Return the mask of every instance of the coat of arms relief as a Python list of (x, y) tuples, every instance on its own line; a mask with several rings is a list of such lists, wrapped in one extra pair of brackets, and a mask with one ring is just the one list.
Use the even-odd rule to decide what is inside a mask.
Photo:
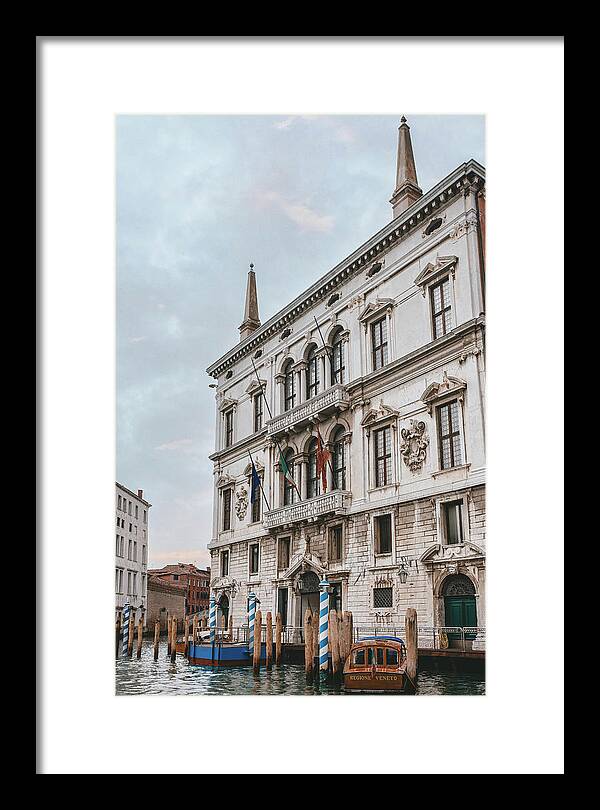
[(401, 429), (401, 435), (402, 441), (400, 446), (400, 450), (405, 463), (413, 473), (421, 470), (426, 457), (426, 453), (429, 442), (428, 438), (425, 434), (425, 423), (422, 421), (410, 420), (410, 427)]
[(236, 493), (236, 499), (235, 508), (236, 514), (239, 520), (243, 520), (246, 514), (248, 506), (248, 493), (247, 488), (242, 486)]

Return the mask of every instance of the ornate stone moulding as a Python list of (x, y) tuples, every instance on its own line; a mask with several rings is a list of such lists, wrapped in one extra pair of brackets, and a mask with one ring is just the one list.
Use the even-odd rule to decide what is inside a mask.
[(415, 279), (414, 284), (420, 288), (423, 296), (425, 296), (428, 287), (439, 280), (448, 273), (454, 277), (458, 260), (458, 256), (439, 256), (434, 263), (428, 263)]
[(235, 505), (235, 510), (238, 520), (243, 520), (246, 514), (248, 506), (248, 491), (246, 487), (242, 486), (236, 491), (235, 496), (236, 500)]
[(441, 564), (447, 565), (485, 557), (485, 553), (482, 548), (471, 542), (467, 542), (462, 544), (448, 545), (444, 545), (437, 543), (431, 546), (423, 553), (419, 559), (420, 562), (426, 565)]
[(402, 428), (400, 450), (404, 462), (412, 472), (420, 472), (426, 459), (426, 454), (429, 443), (429, 438), (425, 435), (426, 427), (425, 422), (411, 419), (409, 428)]
[(442, 382), (434, 382), (429, 385), (422, 394), (421, 399), (426, 406), (429, 414), (431, 415), (436, 402), (440, 401), (449, 396), (456, 394), (461, 401), (464, 395), (467, 385), (466, 381), (456, 377), (450, 376), (444, 370)]

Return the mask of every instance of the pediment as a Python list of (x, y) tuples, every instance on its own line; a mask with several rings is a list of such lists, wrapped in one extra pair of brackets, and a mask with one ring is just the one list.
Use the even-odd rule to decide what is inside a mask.
[(216, 485), (219, 489), (220, 488), (234, 484), (235, 484), (236, 479), (227, 474), (221, 474), (217, 480)]
[(260, 379), (260, 385), (258, 380), (254, 379), (248, 386), (245, 390), (245, 393), (249, 395), (253, 395), (262, 389), (264, 391), (266, 387), (266, 380)]
[(365, 323), (386, 311), (392, 309), (395, 305), (394, 299), (388, 298), (377, 298), (366, 306), (358, 319), (360, 322)]
[(299, 573), (302, 573), (310, 569), (321, 576), (326, 571), (313, 554), (300, 554), (293, 557), (289, 568), (282, 575), (283, 578), (289, 579)]
[(421, 396), (421, 399), (427, 406), (429, 413), (431, 413), (433, 403), (437, 400), (452, 394), (457, 394), (465, 390), (467, 386), (466, 381), (457, 377), (449, 376), (444, 370), (442, 381), (431, 383), (425, 390)]
[(435, 263), (428, 263), (415, 279), (415, 285), (421, 287), (424, 296), (428, 285), (436, 281), (447, 272), (454, 274), (456, 265), (458, 260), (458, 256), (441, 256), (436, 258)]
[(238, 401), (231, 398), (225, 397), (219, 406), (219, 411), (224, 412), (232, 408), (237, 408)]
[(422, 564), (442, 562), (456, 560), (467, 560), (486, 556), (483, 549), (474, 543), (467, 542), (463, 544), (445, 546), (439, 543), (430, 546), (421, 556), (419, 560)]
[[(254, 462), (254, 465), (259, 475), (263, 474), (265, 469), (264, 465), (259, 462)], [(252, 470), (252, 466), (250, 462), (244, 469), (244, 475), (250, 478)]]
[(360, 424), (363, 426), (368, 426), (392, 418), (397, 418), (400, 412), (383, 403), (381, 399), (379, 406), (370, 410), (364, 417)]

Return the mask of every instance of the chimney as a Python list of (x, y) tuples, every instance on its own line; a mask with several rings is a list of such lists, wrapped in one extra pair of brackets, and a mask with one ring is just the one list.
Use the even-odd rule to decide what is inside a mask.
[(413, 152), (409, 126), (407, 125), (405, 116), (402, 116), (398, 132), (397, 168), (396, 181), (396, 187), (390, 200), (393, 210), (393, 219), (405, 211), (424, 194), (417, 183), (416, 167)]
[(239, 328), (241, 341), (254, 332), (261, 324), (259, 317), (256, 283), (256, 279), (254, 271), (254, 266), (251, 262), (248, 274), (246, 292), (244, 315), (244, 320)]
[(142, 499), (143, 497), (143, 491), (142, 489), (138, 489), (137, 492), (138, 498)]

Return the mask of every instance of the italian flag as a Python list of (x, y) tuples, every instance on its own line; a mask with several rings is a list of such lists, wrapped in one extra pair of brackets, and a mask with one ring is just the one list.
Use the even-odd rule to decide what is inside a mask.
[(280, 455), (280, 468), (286, 480), (294, 487), (297, 492), (300, 499), (301, 499), (300, 492), (292, 476), (285, 459), (281, 449), (279, 449)]

